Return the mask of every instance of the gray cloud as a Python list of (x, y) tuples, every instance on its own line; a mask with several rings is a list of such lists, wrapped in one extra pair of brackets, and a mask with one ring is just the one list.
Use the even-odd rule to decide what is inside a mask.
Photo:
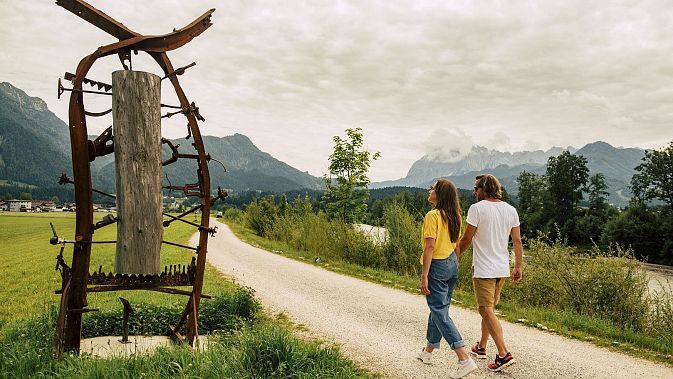
[[(475, 144), (508, 151), (585, 144), (599, 139), (621, 146), (660, 147), (672, 139), (673, 99), (673, 10), (667, 1), (641, 1), (619, 0), (595, 3), (573, 0), (561, 2), (535, 1), (317, 1), (303, 2), (245, 1), (160, 1), (126, 2), (98, 0), (90, 3), (143, 34), (161, 34), (185, 25), (209, 8), (216, 8), (212, 27), (185, 47), (169, 54), (177, 67), (194, 61), (198, 64), (180, 79), (188, 95), (200, 106), (207, 122), (201, 126), (203, 134), (226, 135), (238, 132), (248, 135), (260, 148), (302, 170), (321, 176), (326, 167), (333, 137), (348, 127), (362, 126), (369, 148), (383, 153), (381, 159), (372, 165), (371, 176), (376, 181), (404, 176), (412, 162), (427, 153), (443, 156), (452, 151), (463, 153)], [(3, 49), (0, 61), (5, 80), (45, 100), (60, 118), (67, 118), (67, 103), (55, 99), (55, 80), (66, 71), (74, 71), (78, 60), (99, 46), (115, 40), (51, 2), (25, 2), (0, 0), (0, 39)], [(112, 58), (94, 67), (90, 77), (109, 82), (109, 71), (121, 68)], [(173, 117), (166, 122), (165, 134), (172, 137), (184, 136), (184, 121)], [(157, 67), (149, 60), (137, 55), (133, 68), (158, 72)], [(102, 99), (86, 99), (94, 111), (110, 106)], [(104, 119), (89, 127), (98, 133), (112, 122)], [(166, 102), (175, 101), (169, 90), (164, 92)]]

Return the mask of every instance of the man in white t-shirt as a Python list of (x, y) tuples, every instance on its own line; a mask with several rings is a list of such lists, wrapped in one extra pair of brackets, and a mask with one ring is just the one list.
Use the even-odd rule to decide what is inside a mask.
[(481, 339), (471, 348), (471, 353), (478, 358), (486, 358), (485, 346), (490, 335), (499, 351), (494, 360), (487, 365), (491, 371), (499, 371), (515, 362), (505, 343), (502, 328), (495, 312), (495, 307), (499, 302), (501, 290), (510, 273), (508, 242), (511, 235), (515, 257), (515, 264), (511, 274), (512, 282), (517, 283), (523, 278), (522, 265), (523, 248), (520, 235), (520, 222), (515, 208), (501, 200), (502, 187), (497, 178), (489, 174), (477, 176), (475, 182), (474, 193), (478, 201), (469, 208), (466, 220), (467, 228), (456, 249), (459, 257), (473, 242), (473, 282), (481, 319)]

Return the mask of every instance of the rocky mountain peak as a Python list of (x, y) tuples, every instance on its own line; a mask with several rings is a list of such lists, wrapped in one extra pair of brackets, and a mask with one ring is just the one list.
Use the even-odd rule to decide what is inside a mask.
[(47, 104), (41, 99), (37, 97), (33, 97), (29, 96), (22, 90), (14, 86), (8, 82), (2, 82), (0, 85), (0, 92), (10, 99), (17, 103), (21, 108), (34, 110), (39, 112), (48, 111)]

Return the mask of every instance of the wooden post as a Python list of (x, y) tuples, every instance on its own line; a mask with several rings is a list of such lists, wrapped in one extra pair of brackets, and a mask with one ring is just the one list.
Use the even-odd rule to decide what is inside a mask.
[(116, 177), (118, 224), (115, 264), (115, 272), (122, 274), (160, 274), (160, 250), (163, 237), (162, 212), (162, 179), (160, 107), (161, 80), (157, 75), (144, 72), (121, 70), (112, 73), (113, 96), (112, 97), (114, 148), (116, 164)]

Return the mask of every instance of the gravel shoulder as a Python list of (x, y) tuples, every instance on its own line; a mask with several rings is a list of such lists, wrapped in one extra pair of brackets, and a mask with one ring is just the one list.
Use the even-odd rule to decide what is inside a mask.
[[(208, 261), (223, 273), (235, 279), (239, 284), (253, 288), (263, 305), (274, 313), (285, 312), (294, 323), (304, 325), (312, 336), (337, 343), (345, 354), (359, 364), (388, 378), (427, 378), (446, 377), (456, 366), (455, 356), (445, 345), (435, 353), (433, 365), (424, 365), (415, 359), (415, 354), (425, 343), (425, 328), (428, 313), (424, 297), (342, 275), (256, 248), (237, 239), (225, 224), (212, 220), (211, 226), (218, 226), (218, 232), (209, 242)], [(470, 378), (624, 378), (630, 377), (673, 378), (673, 368), (605, 349), (586, 343), (515, 324), (502, 322), (506, 340), (518, 362), (502, 373), (492, 373), (487, 370), (484, 361), (477, 362), (480, 367)], [(478, 339), (480, 318), (477, 312), (452, 306), (450, 313), (466, 342), (471, 344)], [(489, 356), (496, 353), (494, 345), (490, 341), (487, 350)]]

